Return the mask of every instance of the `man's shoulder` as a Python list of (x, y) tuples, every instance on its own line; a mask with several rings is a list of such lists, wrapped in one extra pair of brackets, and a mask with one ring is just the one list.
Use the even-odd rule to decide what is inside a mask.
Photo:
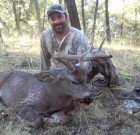
[(52, 34), (52, 30), (48, 28), (49, 29), (45, 29), (42, 33), (42, 35), (51, 35)]
[(70, 26), (70, 31), (72, 34), (72, 38), (73, 36), (74, 41), (79, 41), (80, 42), (84, 40), (88, 41), (87, 40), (87, 38), (83, 31), (80, 30), (76, 28)]

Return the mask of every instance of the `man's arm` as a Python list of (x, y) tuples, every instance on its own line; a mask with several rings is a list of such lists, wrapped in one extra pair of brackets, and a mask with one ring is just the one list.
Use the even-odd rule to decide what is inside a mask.
[(45, 32), (42, 33), (41, 42), (41, 50), (40, 48), (41, 52), (41, 59), (40, 70), (43, 71), (49, 70), (51, 67), (51, 56), (49, 52), (48, 51), (46, 44), (46, 37)]

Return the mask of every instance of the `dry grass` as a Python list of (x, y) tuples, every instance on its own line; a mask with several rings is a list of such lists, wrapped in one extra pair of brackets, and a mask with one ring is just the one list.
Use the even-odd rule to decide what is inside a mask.
[(24, 38), (18, 38), (17, 40), (9, 38), (8, 41), (1, 45), (0, 50), (0, 71), (6, 70), (11, 68), (17, 65), (19, 66), (19, 70), (26, 70), (34, 72), (39, 70), (40, 57), (39, 56), (40, 54), (39, 39), (37, 39), (31, 40), (26, 37), (22, 37)]
[[(10, 114), (11, 110), (4, 107), (1, 103), (0, 110), (0, 135), (26, 135), (30, 134), (37, 135), (135, 135), (140, 128), (139, 124), (139, 120), (128, 114), (123, 110), (121, 106), (124, 100), (118, 99), (122, 91), (131, 91), (136, 84), (140, 82), (140, 66), (140, 47), (126, 46), (118, 45), (112, 44), (114, 45), (104, 45), (103, 49), (114, 56), (112, 60), (117, 70), (118, 74), (122, 75), (127, 74), (129, 78), (125, 85), (109, 89), (101, 87), (97, 88), (90, 86), (95, 93), (93, 97), (94, 100), (93, 103), (88, 106), (82, 105), (76, 105), (75, 111), (71, 111), (70, 122), (65, 125), (60, 125), (56, 124), (47, 126), (42, 129), (38, 130), (29, 129), (23, 124), (17, 124), (13, 122), (13, 114)], [(39, 60), (40, 60), (39, 56), (40, 52), (39, 43), (39, 39), (31, 40), (26, 37), (15, 39), (10, 38), (4, 39), (5, 43), (0, 45), (0, 71), (8, 70), (17, 65), (19, 66), (18, 70), (22, 70), (32, 72), (39, 72)]]

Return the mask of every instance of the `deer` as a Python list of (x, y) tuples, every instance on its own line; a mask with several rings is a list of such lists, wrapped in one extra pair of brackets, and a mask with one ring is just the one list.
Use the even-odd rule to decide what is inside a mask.
[[(89, 105), (92, 101), (91, 94), (87, 84), (87, 74), (83, 68), (83, 62), (89, 60), (105, 58), (111, 58), (111, 55), (93, 55), (89, 50), (85, 53), (80, 55), (76, 55), (64, 54), (61, 50), (63, 43), (66, 39), (68, 35), (66, 35), (60, 44), (60, 48), (58, 52), (54, 54), (54, 58), (65, 65), (65, 69), (55, 69), (47, 71), (40, 76), (40, 73), (32, 74), (32, 73), (13, 70), (2, 72), (0, 72), (0, 98), (4, 105), (8, 107), (13, 107), (12, 112), (16, 114), (19, 119), (24, 121), (29, 127), (36, 128), (40, 128), (50, 123), (55, 122), (60, 123), (64, 123), (68, 122), (69, 118), (68, 119), (67, 111), (71, 104), (75, 101), (81, 101), (79, 102)], [(73, 60), (79, 60), (80, 65), (73, 65), (70, 61)], [(60, 76), (54, 76), (54, 73), (56, 73)], [(43, 77), (45, 81), (41, 81), (43, 80), (39, 78)]]

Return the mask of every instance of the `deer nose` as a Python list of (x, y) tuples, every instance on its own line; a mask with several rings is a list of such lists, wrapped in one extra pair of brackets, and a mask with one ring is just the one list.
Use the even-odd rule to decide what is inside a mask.
[(83, 103), (88, 105), (93, 101), (90, 93), (86, 93), (84, 97), (85, 98), (80, 99), (80, 103)]
[(84, 97), (88, 97), (92, 95), (88, 92), (87, 92), (85, 93), (84, 93), (83, 97), (86, 98)]

